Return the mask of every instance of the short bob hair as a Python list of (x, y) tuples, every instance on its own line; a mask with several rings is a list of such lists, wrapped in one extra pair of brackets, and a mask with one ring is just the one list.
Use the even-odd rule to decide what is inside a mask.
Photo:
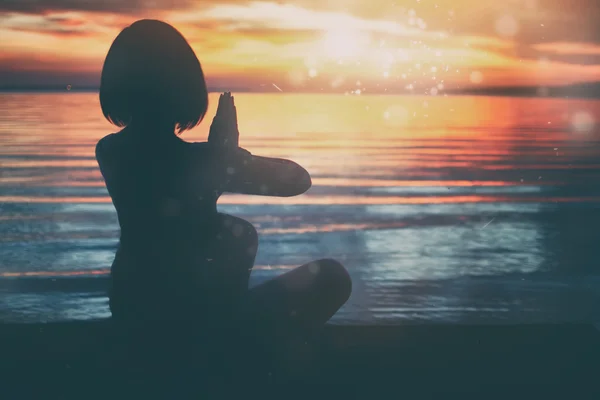
[(134, 121), (142, 120), (146, 123), (171, 124), (177, 134), (197, 126), (205, 116), (208, 105), (208, 96), (206, 83), (200, 63), (193, 50), (181, 33), (169, 24), (156, 20), (139, 20), (123, 30), (116, 38), (110, 47), (103, 66), (100, 89), (100, 102), (103, 113), (107, 120), (117, 126), (124, 127)]

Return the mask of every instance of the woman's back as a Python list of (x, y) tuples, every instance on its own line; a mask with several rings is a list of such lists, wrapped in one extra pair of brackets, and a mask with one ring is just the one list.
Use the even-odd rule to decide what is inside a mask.
[(108, 135), (99, 142), (96, 148), (96, 155), (110, 195), (116, 208), (124, 241), (135, 237), (184, 239), (188, 235), (202, 235), (209, 226), (205, 225), (216, 215), (216, 202), (221, 193), (218, 185), (220, 171), (215, 166), (215, 157), (203, 143), (185, 143), (173, 135), (161, 141), (145, 141), (139, 133), (130, 132), (126, 129), (120, 133)]
[[(174, 136), (169, 140), (149, 143), (141, 139), (142, 135), (127, 129), (119, 133), (107, 136), (98, 143), (96, 150), (97, 158), (109, 192), (117, 211), (121, 232), (119, 246), (112, 269), (111, 308), (115, 309), (115, 302), (128, 301), (128, 308), (132, 307), (131, 303), (139, 302), (134, 309), (155, 309), (161, 305), (167, 313), (172, 311), (174, 301), (180, 309), (183, 302), (189, 304), (199, 299), (197, 293), (202, 290), (202, 274), (208, 272), (207, 264), (211, 257), (219, 227), (219, 216), (216, 209), (216, 201), (221, 193), (217, 185), (219, 170), (214, 166), (215, 156), (201, 143), (185, 143)], [(192, 298), (177, 298), (195, 293)], [(155, 299), (159, 304), (149, 306)]]

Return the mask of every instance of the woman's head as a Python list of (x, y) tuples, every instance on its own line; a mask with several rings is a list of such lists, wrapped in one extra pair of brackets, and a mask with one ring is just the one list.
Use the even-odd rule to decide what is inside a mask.
[(108, 52), (102, 71), (100, 91), (100, 102), (104, 116), (113, 124), (122, 127), (132, 123), (143, 125), (152, 124), (168, 125), (180, 132), (195, 127), (203, 118), (208, 108), (208, 97), (206, 84), (201, 66), (194, 52), (183, 36), (172, 25), (156, 20), (140, 20), (127, 27), (117, 36)]

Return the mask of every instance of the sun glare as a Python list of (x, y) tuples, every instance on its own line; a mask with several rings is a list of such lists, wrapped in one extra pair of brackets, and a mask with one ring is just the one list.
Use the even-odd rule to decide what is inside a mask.
[(337, 58), (343, 58), (356, 57), (363, 53), (367, 47), (369, 40), (367, 35), (359, 31), (345, 30), (330, 30), (324, 36), (322, 42), (322, 47), (325, 54), (330, 57)]

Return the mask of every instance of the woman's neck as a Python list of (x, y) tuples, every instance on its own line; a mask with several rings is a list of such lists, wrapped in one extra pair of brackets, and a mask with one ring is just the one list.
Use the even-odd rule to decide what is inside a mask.
[(126, 131), (133, 136), (139, 137), (142, 139), (155, 142), (171, 142), (180, 140), (176, 134), (173, 124), (145, 120), (141, 121), (133, 121), (127, 126)]

